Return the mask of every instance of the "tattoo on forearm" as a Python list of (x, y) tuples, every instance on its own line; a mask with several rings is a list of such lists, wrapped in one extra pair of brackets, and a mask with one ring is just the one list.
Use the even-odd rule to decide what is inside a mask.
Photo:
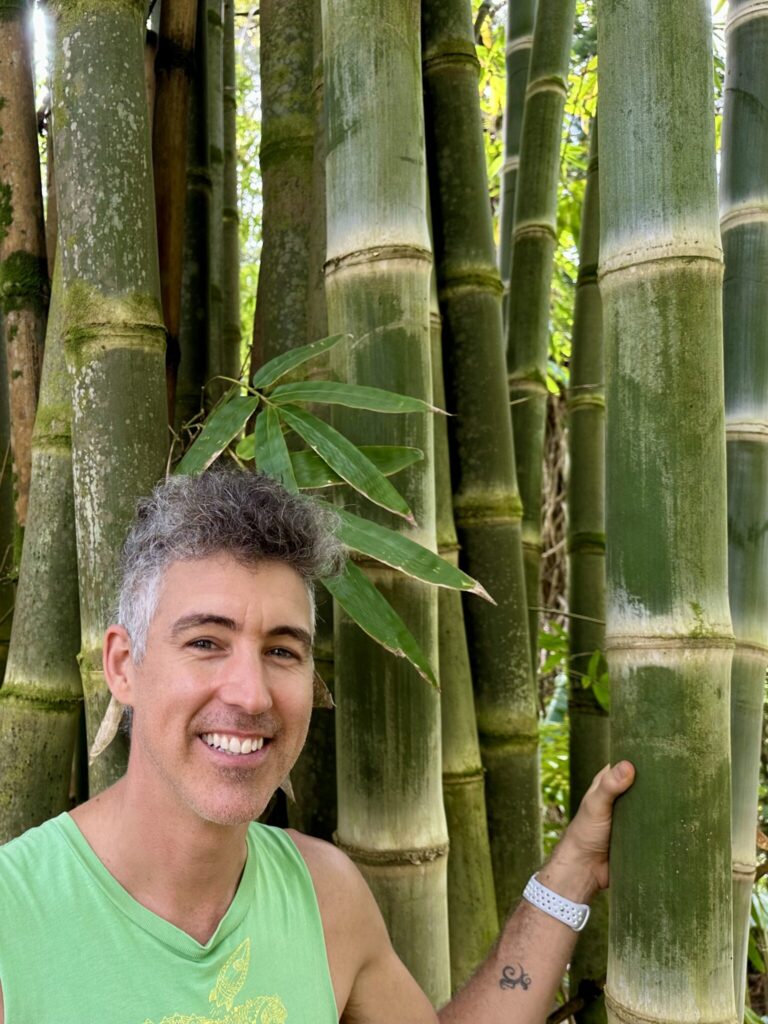
[(530, 987), (532, 980), (530, 976), (525, 970), (522, 964), (518, 964), (517, 968), (512, 965), (506, 965), (502, 971), (502, 975), (499, 981), (499, 987), (503, 989), (516, 989), (519, 985), (524, 992)]

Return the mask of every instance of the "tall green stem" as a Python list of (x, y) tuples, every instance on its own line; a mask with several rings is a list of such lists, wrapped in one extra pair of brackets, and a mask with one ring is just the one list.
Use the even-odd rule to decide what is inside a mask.
[(504, 290), (504, 309), (506, 321), (511, 266), (517, 180), (520, 160), (520, 141), (529, 68), (536, 8), (536, 0), (508, 0), (507, 8), (506, 57), (506, 101), (503, 126), (504, 148), (504, 161), (501, 175), (500, 210), (499, 264)]
[(236, 82), (235, 5), (235, 0), (224, 0), (223, 19), (223, 134), (224, 142), (223, 157), (222, 264), (222, 320), (221, 325), (222, 371), (227, 377), (238, 378), (241, 365), (240, 286), (240, 251), (237, 164), (237, 105)]
[(162, 303), (167, 335), (166, 369), (169, 418), (173, 424), (177, 380), (180, 357), (179, 330), (181, 307), (185, 201), (186, 145), (190, 83), (193, 66), (197, 0), (166, 1), (161, 7), (158, 55), (155, 64), (155, 98), (152, 134), (154, 179)]
[(464, 0), (424, 3), (424, 70), (432, 201), (439, 295), (442, 314), (448, 409), (456, 415), (452, 421), (454, 448), (454, 510), (464, 568), (484, 584), (498, 605), (466, 600), (465, 611), (483, 763), (486, 771), (486, 797), (499, 917), (503, 918), (541, 860), (539, 803), (537, 703), (530, 660), (514, 450), (504, 375), (501, 312), (501, 287), (494, 251), (477, 89), (477, 67), (469, 3)]
[(13, 504), (12, 463), (10, 447), (10, 421), (6, 372), (6, 360), (4, 347), (0, 345), (0, 439), (0, 522), (0, 684), (1, 686), (6, 664), (13, 615), (14, 597), (14, 586), (12, 580), (15, 521)]
[(77, 561), (72, 474), (71, 421), (71, 385), (65, 363), (61, 323), (61, 265), (57, 261), (49, 315), (41, 390), (32, 444), (32, 472), (29, 509), (16, 598), (16, 610), (5, 678), (0, 691), (0, 774), (0, 844), (67, 809), (73, 755), (83, 696), (77, 661), (80, 640)]
[(262, 90), (262, 131), (260, 159), (264, 208), (263, 237), (256, 316), (260, 322), (262, 356), (265, 361), (277, 354), (307, 342), (310, 228), (312, 223), (312, 174), (315, 128), (315, 112), (311, 86), (313, 63), (313, 0), (266, 0), (262, 5), (260, 15), (260, 63)]
[[(590, 153), (581, 222), (578, 276), (576, 286), (570, 383), (568, 397), (569, 429), (568, 539), (569, 559), (570, 662), (571, 676), (569, 697), (570, 741), (570, 799), (574, 814), (594, 775), (609, 761), (609, 717), (587, 682), (594, 651), (604, 652), (605, 615), (605, 406), (603, 354), (602, 308), (597, 280), (599, 249), (599, 196), (597, 122), (595, 118), (590, 131)], [(590, 921), (575, 950), (570, 968), (573, 989), (584, 979), (595, 981), (605, 974), (607, 954), (607, 900), (602, 894), (593, 906)], [(579, 1024), (596, 1024), (606, 1019), (602, 996), (577, 1015)], [(597, 667), (600, 674), (606, 668), (601, 654)]]
[(629, 758), (637, 768), (636, 783), (617, 806), (613, 822), (607, 1009), (613, 1022), (733, 1022), (730, 832), (729, 693), (733, 641), (727, 593), (726, 485), (721, 302), (722, 262), (717, 214), (713, 110), (711, 17), (709, 0), (654, 1), (641, 5), (603, 0), (600, 24), (600, 278), (607, 359), (607, 653), (612, 686), (611, 759)]
[[(468, 979), (487, 953), (498, 932), (498, 921), (487, 820), (484, 774), (481, 760), (472, 686), (472, 678), (461, 597), (457, 592), (441, 588), (438, 598), (443, 774), (443, 796), (449, 833), (448, 888), (452, 990), (456, 990)], [(457, 566), (459, 550), (453, 514), (448, 431), (445, 416), (435, 420), (435, 472), (437, 545), (440, 555)], [(433, 272), (431, 292), (431, 345), (435, 405), (445, 409), (445, 390), (443, 376), (442, 333), (436, 277)]]
[(768, 184), (763, 173), (768, 152), (768, 127), (763, 116), (768, 100), (768, 68), (765, 57), (768, 40), (768, 8), (754, 0), (732, 0), (729, 10), (721, 178), (721, 229), (725, 256), (724, 329), (729, 545), (729, 592), (736, 643), (731, 679), (732, 831), (734, 920), (734, 966), (737, 1010), (743, 1008), (752, 891), (756, 865), (755, 832), (761, 748), (764, 683), (768, 659), (768, 538), (764, 527), (768, 519), (768, 237)]
[(540, 575), (542, 474), (546, 422), (550, 289), (556, 240), (557, 194), (563, 119), (576, 0), (538, 0), (520, 147), (520, 162), (517, 185), (507, 324), (507, 356), (517, 472), (523, 506), (523, 542), (532, 658), (536, 661)]
[[(211, 210), (209, 248), (210, 259), (209, 270), (209, 282), (210, 324), (208, 366), (209, 378), (226, 373), (227, 362), (224, 356), (221, 333), (222, 317), (222, 259), (224, 126), (223, 117), (223, 37), (222, 0), (199, 0), (206, 4), (207, 18), (206, 72), (207, 78), (207, 118), (209, 153), (209, 166), (211, 181)], [(217, 381), (211, 385), (210, 392), (213, 399), (219, 397), (230, 385), (223, 381)]]
[(180, 355), (175, 404), (176, 429), (200, 413), (203, 402), (203, 389), (208, 378), (209, 338), (211, 332), (209, 283), (210, 269), (211, 196), (212, 192), (208, 135), (207, 104), (207, 41), (208, 31), (207, 8), (205, 0), (198, 0), (195, 40), (194, 72), (188, 112), (185, 230), (182, 275), (182, 299), (179, 335)]
[[(414, 0), (324, 0), (323, 37), (327, 99), (327, 165), (328, 257), (326, 278), (329, 330), (350, 332), (358, 342), (349, 349), (343, 378), (430, 399), (432, 390), (429, 344), (429, 279), (432, 264), (426, 214), (418, 1)], [(337, 749), (339, 804), (338, 840), (363, 870), (381, 906), (396, 949), (430, 998), (439, 1004), (450, 991), (446, 887), (447, 831), (442, 802), (439, 697), (404, 661), (385, 654), (345, 616), (336, 615)], [(436, 541), (433, 465), (433, 427), (430, 415), (385, 417), (355, 414), (339, 416), (342, 429), (357, 442), (415, 445), (425, 452), (425, 461), (399, 477), (419, 527), (407, 532), (434, 550)], [(437, 660), (437, 597), (435, 592), (384, 567), (370, 567), (371, 576), (411, 628), (433, 665)]]
[[(60, 42), (54, 76), (54, 112), (63, 290), (63, 327), (67, 361), (73, 384), (73, 464), (82, 641), (80, 660), (90, 744), (109, 702), (101, 662), (102, 633), (112, 614), (116, 591), (119, 553), (137, 496), (147, 492), (163, 472), (167, 448), (165, 384), (165, 335), (161, 312), (149, 134), (144, 79), (144, 3), (136, 0), (57, 0)], [(120, 776), (125, 766), (125, 747), (119, 738), (94, 764), (89, 778), (94, 793)], [(120, 116), (103, 117), (117, 95), (123, 104)]]
[(13, 464), (16, 520), (21, 529), (25, 526), (30, 487), (32, 434), (39, 388), (49, 290), (32, 67), (31, 8), (27, 0), (5, 0), (0, 6), (0, 306), (7, 367), (10, 413), (10, 436)]

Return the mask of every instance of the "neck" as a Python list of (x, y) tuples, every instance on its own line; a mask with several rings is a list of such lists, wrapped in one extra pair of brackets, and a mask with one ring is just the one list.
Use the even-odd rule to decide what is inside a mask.
[(73, 811), (72, 817), (103, 864), (138, 903), (182, 929), (204, 944), (211, 937), (234, 897), (245, 864), (247, 824), (221, 825), (203, 820), (187, 807), (162, 806), (132, 779), (129, 772), (112, 787)]

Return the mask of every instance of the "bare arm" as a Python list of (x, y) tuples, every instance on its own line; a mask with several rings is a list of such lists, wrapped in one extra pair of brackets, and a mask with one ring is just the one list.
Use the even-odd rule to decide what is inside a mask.
[[(518, 1024), (534, 1024), (544, 1020), (552, 1008), (553, 999), (576, 942), (577, 934), (565, 925), (522, 900), (509, 919), (495, 948), (470, 981), (439, 1014), (440, 1024), (502, 1024), (513, 1020)], [(613, 802), (634, 780), (634, 769), (624, 761), (612, 769), (606, 768), (597, 776), (585, 797), (578, 813), (547, 865), (537, 873), (540, 881), (558, 894), (580, 903), (588, 903), (597, 891), (608, 884), (608, 849)]]

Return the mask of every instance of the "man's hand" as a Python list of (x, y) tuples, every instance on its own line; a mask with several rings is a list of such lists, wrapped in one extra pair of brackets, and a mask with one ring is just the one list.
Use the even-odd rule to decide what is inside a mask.
[[(612, 767), (608, 765), (598, 773), (584, 797), (577, 813), (554, 852), (548, 865), (540, 874), (541, 880), (547, 885), (545, 875), (551, 876), (550, 867), (559, 878), (565, 874), (571, 877), (572, 883), (580, 888), (579, 900), (587, 900), (599, 889), (606, 888), (609, 880), (608, 856), (614, 801), (632, 785), (635, 775), (634, 767), (627, 761), (622, 761)], [(558, 886), (552, 885), (558, 892)]]

